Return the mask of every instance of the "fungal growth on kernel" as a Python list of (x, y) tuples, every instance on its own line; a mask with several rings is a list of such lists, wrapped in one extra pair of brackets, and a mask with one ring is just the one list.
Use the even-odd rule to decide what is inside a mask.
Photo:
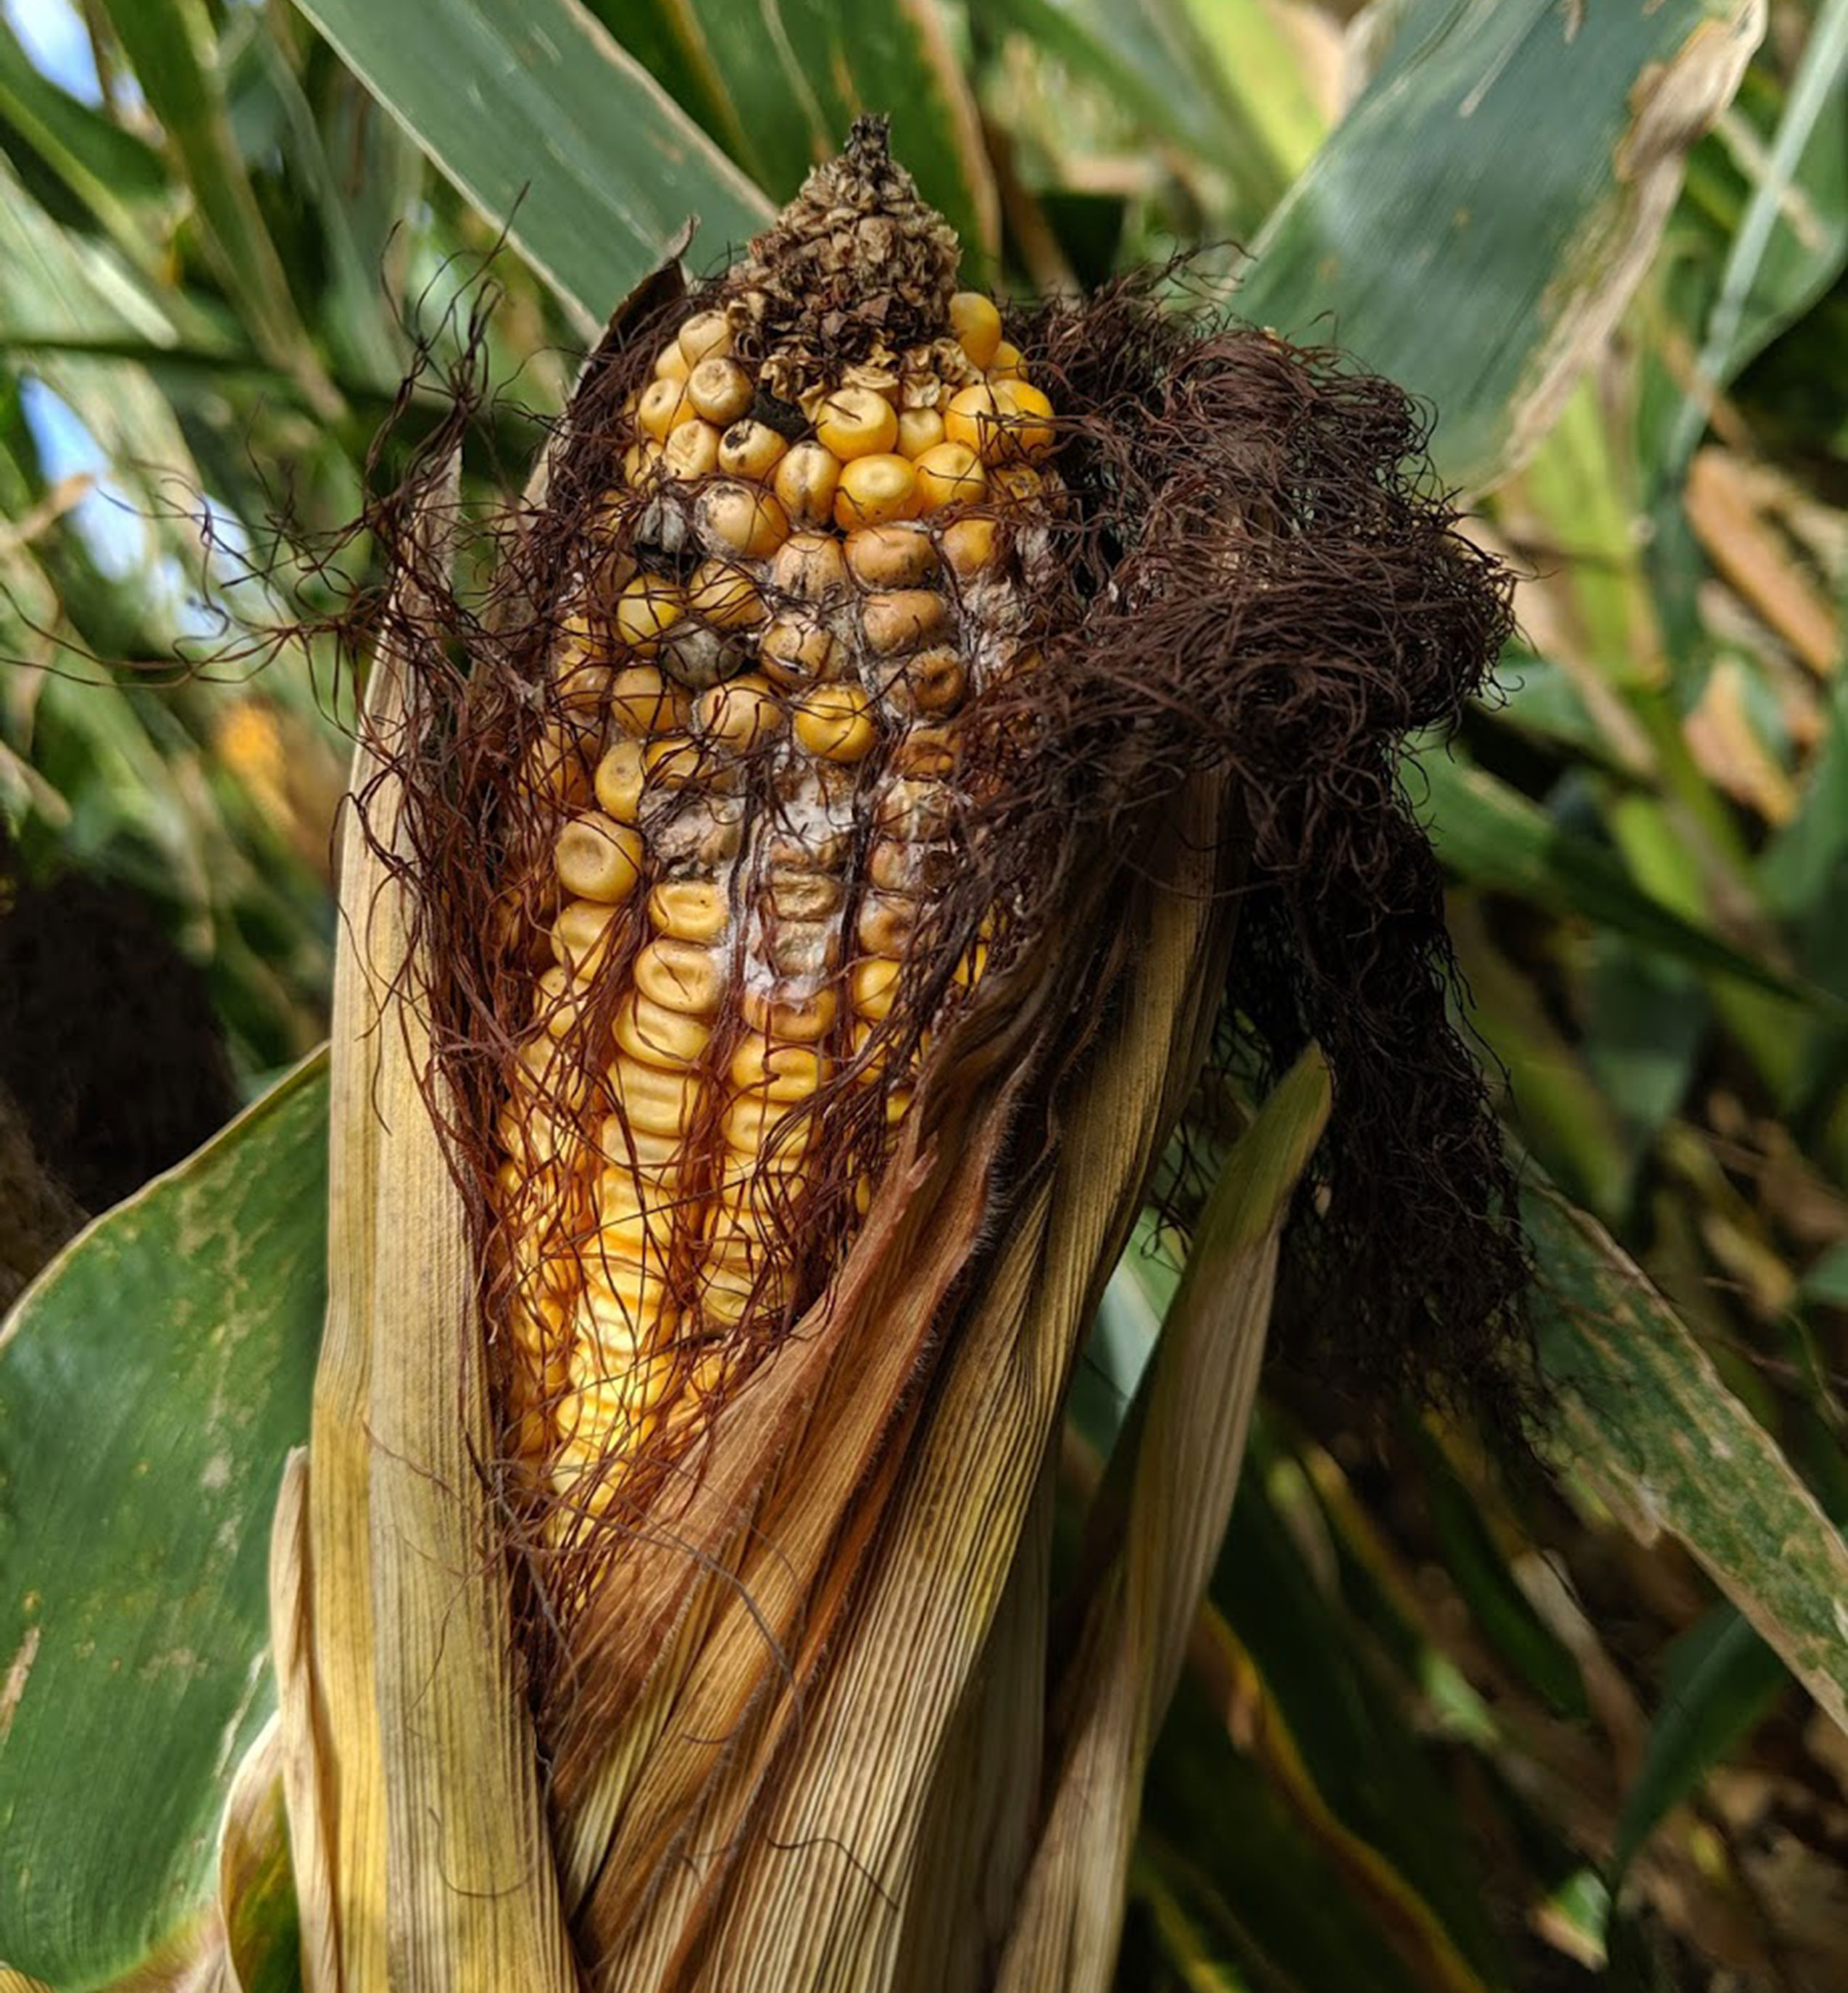
[[(550, 937), (499, 1118), (498, 1209), (511, 1287), (511, 1402), (518, 1458), (554, 1493), (562, 1530), (606, 1500), (640, 1450), (692, 1426), (728, 1376), (815, 1300), (910, 1100), (924, 1034), (890, 1028), (916, 936), (958, 867), (975, 804), (960, 720), (970, 703), (1017, 668), (1030, 644), (1023, 567), (1045, 556), (1044, 521), (1058, 501), (1054, 412), (984, 295), (957, 289), (957, 243), (886, 156), (883, 130), (869, 121), (715, 291), (659, 327), (647, 381), (627, 391), (596, 451), (610, 480), (562, 570), (545, 668), (570, 717), (528, 750), (524, 785), (549, 811), (542, 870), (520, 888), (524, 915)], [(986, 936), (963, 953), (938, 1007), (947, 1010), (982, 972)]]

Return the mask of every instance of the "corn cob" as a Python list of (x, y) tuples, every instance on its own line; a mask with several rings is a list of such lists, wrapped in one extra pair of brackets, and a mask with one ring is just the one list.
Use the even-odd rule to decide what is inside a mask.
[[(550, 949), (499, 1116), (498, 1213), (512, 1288), (512, 1445), (565, 1528), (605, 1506), (641, 1451), (692, 1430), (698, 1408), (818, 1296), (841, 1225), (822, 1193), (842, 1188), (836, 1151), (850, 1147), (845, 1225), (866, 1208), (882, 1147), (908, 1106), (924, 1043), (918, 1017), (901, 1015), (915, 942), (956, 865), (970, 800), (958, 720), (984, 687), (1031, 661), (1019, 574), (1056, 492), (1054, 411), (986, 296), (956, 289), (956, 239), (886, 156), (882, 126), (863, 120), (843, 157), (821, 169), (719, 290), (666, 330), (647, 385), (628, 397), (608, 456), (620, 467), (569, 568), (546, 661), (558, 718), (527, 753), (524, 785), (552, 808), (552, 848), (526, 902), (550, 924)], [(951, 1006), (981, 972), (988, 944), (978, 940), (943, 993)]]

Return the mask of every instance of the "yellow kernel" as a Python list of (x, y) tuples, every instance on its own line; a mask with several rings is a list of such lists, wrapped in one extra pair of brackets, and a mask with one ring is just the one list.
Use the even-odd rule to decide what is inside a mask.
[(708, 356), (693, 366), (687, 378), (686, 395), (695, 412), (722, 430), (747, 414), (754, 400), (754, 388), (750, 375), (732, 358), (714, 354)]
[(624, 732), (634, 736), (646, 736), (685, 726), (688, 716), (688, 703), (685, 691), (653, 665), (634, 665), (617, 672), (612, 682), (610, 705), (610, 716)]
[(733, 332), (722, 312), (712, 309), (690, 316), (679, 329), (677, 344), (689, 369), (710, 357), (723, 357), (731, 353), (733, 340)]
[(683, 734), (665, 734), (651, 740), (643, 751), (646, 780), (656, 785), (672, 790), (695, 785), (709, 771), (705, 753), (702, 745)]
[(883, 1021), (890, 1016), (896, 998), (901, 974), (900, 962), (875, 956), (863, 960), (856, 965), (852, 973), (852, 1001), (856, 1014), (871, 1022)]
[(862, 605), (863, 627), (867, 646), (877, 655), (890, 656), (911, 650), (938, 634), (945, 620), (948, 606), (944, 597), (931, 590), (910, 589), (868, 595)]
[(657, 379), (685, 383), (689, 371), (689, 364), (677, 340), (671, 342), (657, 355), (653, 373)]
[(581, 1007), (572, 982), (562, 967), (555, 966), (543, 972), (535, 991), (534, 1018), (554, 1039), (568, 1035), (580, 1014)]
[(730, 908), (727, 894), (721, 885), (709, 880), (682, 879), (661, 882), (651, 892), (648, 904), (650, 921), (657, 932), (676, 939), (709, 943), (723, 935), (730, 923)]
[(838, 458), (818, 443), (805, 442), (794, 445), (778, 462), (772, 479), (774, 493), (793, 524), (822, 527), (832, 522), (842, 467)]
[(794, 729), (798, 739), (810, 752), (831, 762), (849, 763), (863, 759), (877, 743), (878, 733), (867, 695), (859, 685), (818, 685), (808, 693), (795, 711)]
[(595, 777), (595, 793), (599, 805), (608, 815), (620, 823), (634, 823), (639, 816), (643, 785), (643, 761), (639, 743), (627, 738), (611, 747), (599, 762)]
[(716, 557), (702, 562), (695, 569), (687, 586), (685, 601), (688, 610), (708, 624), (722, 629), (747, 628), (762, 620), (768, 613), (754, 582), (745, 571), (727, 559)]
[(944, 430), (942, 414), (934, 408), (901, 410), (898, 417), (897, 453), (913, 460), (944, 439)]
[(773, 495), (742, 482), (725, 480), (702, 490), (695, 504), (695, 517), (702, 541), (710, 552), (753, 560), (769, 558), (789, 535), (789, 523), (782, 508)]
[(734, 422), (721, 436), (718, 456), (719, 469), (728, 474), (760, 483), (769, 478), (789, 447), (786, 439), (769, 425), (746, 418)]
[(951, 329), (972, 363), (980, 368), (988, 367), (1001, 342), (1002, 326), (999, 313), (992, 299), (981, 293), (967, 291), (957, 292), (951, 298), (948, 311)]
[(969, 581), (989, 566), (994, 558), (996, 535), (993, 520), (973, 517), (958, 520), (944, 528), (939, 537), (938, 547), (942, 560), (959, 581)]
[(670, 476), (677, 479), (693, 480), (709, 475), (716, 469), (719, 432), (715, 426), (694, 415), (678, 421), (667, 436), (664, 446), (664, 467)]
[(617, 641), (638, 656), (653, 655), (664, 633), (685, 613), (680, 589), (671, 581), (651, 576), (637, 576), (625, 585), (617, 598), (612, 623)]
[[(697, 1109), (702, 1083), (699, 1073), (684, 1066), (663, 1068), (626, 1056), (616, 1060), (609, 1068), (609, 1079), (622, 1116), (631, 1130), (640, 1129), (652, 1133), (686, 1134)], [(620, 1160), (620, 1147), (613, 1154)]]
[(660, 938), (649, 942), (637, 956), (634, 973), (637, 990), (665, 1008), (692, 1016), (709, 1018), (718, 1010), (724, 990), (725, 964), (722, 955), (710, 948), (670, 938)]
[(999, 408), (1006, 444), (1003, 457), (1017, 454), (1030, 457), (1042, 455), (1050, 449), (1054, 441), (1052, 403), (1044, 391), (1023, 380), (1003, 380), (993, 391)]
[(1020, 349), (1008, 342), (1003, 341), (998, 344), (991, 360), (987, 364), (987, 377), (992, 382), (1011, 378), (1023, 380), (1026, 378), (1024, 361)]
[(643, 839), (634, 826), (596, 812), (576, 818), (561, 832), (555, 846), (555, 862), (561, 886), (573, 897), (613, 904), (627, 898), (637, 885), (644, 852)]
[(618, 1009), (612, 1031), (618, 1047), (642, 1061), (666, 1065), (692, 1064), (700, 1058), (711, 1035), (711, 1027), (702, 1017), (662, 1004), (637, 989)]
[(951, 504), (980, 501), (985, 490), (986, 477), (977, 453), (965, 443), (947, 441), (921, 454), (915, 463), (921, 512), (929, 513)]
[(791, 687), (828, 681), (841, 675), (842, 647), (834, 633), (818, 623), (797, 616), (777, 617), (764, 632), (759, 645), (759, 659), (765, 673), (780, 685)]
[(893, 452), (898, 437), (898, 416), (891, 403), (882, 395), (870, 388), (845, 387), (828, 396), (820, 406), (816, 424), (817, 439), (824, 449), (843, 462)]
[(740, 753), (747, 753), (764, 744), (781, 731), (784, 715), (773, 687), (765, 679), (753, 673), (711, 688), (700, 698), (696, 714), (702, 732), (710, 739)]
[(885, 691), (902, 709), (922, 714), (945, 714), (955, 712), (963, 702), (968, 687), (967, 671), (962, 658), (952, 648), (938, 645), (920, 651), (904, 661)]
[(644, 434), (658, 443), (664, 443), (674, 429), (688, 414), (683, 382), (671, 378), (654, 379), (644, 391), (637, 406), (637, 419)]
[(964, 388), (951, 398), (944, 412), (946, 440), (962, 443), (986, 461), (998, 446), (999, 408), (996, 389), (979, 383)]
[(885, 588), (913, 586), (928, 578), (938, 566), (938, 556), (927, 532), (913, 523), (904, 522), (864, 527), (849, 535), (845, 542), (845, 562), (856, 579), (869, 587)]
[(610, 904), (574, 899), (562, 908), (555, 920), (552, 937), (553, 953), (559, 965), (576, 979), (593, 976), (607, 959), (615, 928), (616, 908)]
[(754, 1092), (736, 1096), (726, 1111), (722, 1124), (724, 1143), (734, 1154), (754, 1155), (767, 1147), (785, 1156), (801, 1156), (812, 1147), (817, 1134), (813, 1114)]
[(781, 1041), (813, 1044), (823, 1038), (833, 1024), (838, 1007), (834, 991), (825, 989), (803, 996), (774, 996), (746, 985), (740, 992), (740, 1007), (745, 1023), (750, 1029)]
[(859, 457), (842, 467), (834, 505), (835, 521), (846, 531), (914, 517), (918, 504), (916, 473), (910, 462), (895, 454), (874, 454)]
[(819, 1090), (829, 1070), (829, 1061), (811, 1045), (778, 1042), (759, 1033), (750, 1033), (740, 1040), (734, 1048), (729, 1070), (730, 1082), (740, 1091), (784, 1103), (807, 1099)]
[(661, 470), (664, 453), (661, 443), (652, 438), (645, 438), (629, 446), (624, 451), (622, 460), (623, 480), (631, 487), (640, 487), (653, 481)]

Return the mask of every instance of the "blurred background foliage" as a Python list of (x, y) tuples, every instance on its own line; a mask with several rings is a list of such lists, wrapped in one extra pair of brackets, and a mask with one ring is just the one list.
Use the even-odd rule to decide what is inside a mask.
[[(234, 641), (370, 579), (363, 540), (330, 573), (272, 559), (276, 529), (330, 537), (430, 421), (483, 269), (500, 292), (488, 354), (498, 398), (466, 465), (483, 503), (514, 480), (599, 319), (695, 210), (704, 265), (783, 198), (860, 107), (893, 110), (896, 149), (962, 231), (974, 271), (1017, 294), (1070, 286), (1204, 242), (1243, 313), (1300, 339), (1338, 344), (1432, 398), (1436, 467), (1523, 576), (1503, 696), (1411, 775), (1448, 869), (1457, 952), (1515, 1139), (1588, 1219), (1539, 1202), (1544, 1352), (1564, 1393), (1550, 1480), (1496, 1454), (1465, 1422), (1337, 1403), (1299, 1376), (1269, 1386), (1225, 1550), (1152, 1777), (1119, 1983), (1143, 1989), (1834, 1988), (1848, 1983), (1848, 1773), (1840, 1578), (1848, 1256), (1848, 698), (1840, 666), (1848, 540), (1848, 5), (1838, 0), (1587, 9), (1576, 1), (900, 0), (864, 11), (795, 0), (744, 15), (718, 0), (0, 0), (0, 798), (26, 886), (67, 870), (135, 890), (202, 976), (247, 1098), (325, 1034), (333, 936), (329, 829), (344, 774), (346, 696), (330, 658)], [(1071, 1421), (1067, 1480), (1088, 1489), (1158, 1326), (1170, 1277), (1145, 1237), (1113, 1283)], [(368, 453), (417, 346), (435, 358), (381, 462)], [(1666, 1306), (1624, 1284), (1597, 1226), (1650, 1275)]]

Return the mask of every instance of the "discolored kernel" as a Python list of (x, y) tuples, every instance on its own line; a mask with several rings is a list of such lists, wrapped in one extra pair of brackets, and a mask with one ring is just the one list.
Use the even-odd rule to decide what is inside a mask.
[(793, 525), (809, 527), (825, 526), (833, 522), (842, 468), (839, 460), (817, 442), (805, 442), (793, 446), (777, 463), (773, 477), (773, 489)]
[(844, 543), (845, 562), (857, 581), (870, 588), (912, 587), (929, 579), (938, 566), (938, 554), (927, 530), (908, 521), (866, 527), (849, 534)]
[(756, 392), (750, 376), (733, 359), (714, 354), (704, 358), (692, 368), (686, 382), (687, 398), (699, 415), (722, 430), (749, 413)]
[(791, 614), (777, 617), (764, 632), (759, 647), (759, 661), (764, 672), (781, 686), (792, 688), (828, 681), (841, 676), (844, 662), (841, 643), (832, 631), (814, 618)]
[(746, 418), (734, 422), (721, 436), (718, 454), (719, 469), (727, 474), (761, 483), (769, 479), (789, 448), (787, 439), (767, 424)]
[(862, 604), (862, 626), (867, 648), (880, 656), (893, 656), (916, 648), (939, 635), (948, 617), (948, 605), (944, 597), (930, 590), (910, 589), (879, 593), (867, 596)]
[(789, 523), (782, 508), (773, 495), (743, 481), (723, 480), (704, 487), (695, 504), (695, 523), (701, 542), (709, 552), (752, 560), (768, 559), (789, 535)]
[(701, 732), (709, 740), (742, 755), (758, 748), (775, 737), (783, 729), (785, 715), (773, 686), (763, 678), (753, 673), (713, 688), (700, 697), (696, 715)]
[(664, 467), (669, 475), (680, 480), (693, 480), (712, 474), (717, 468), (719, 430), (715, 425), (695, 415), (679, 420), (668, 433), (664, 446)]
[(773, 588), (781, 593), (811, 600), (822, 600), (845, 586), (848, 566), (839, 541), (831, 536), (801, 532), (786, 540), (777, 551), (771, 565), (770, 579)]

